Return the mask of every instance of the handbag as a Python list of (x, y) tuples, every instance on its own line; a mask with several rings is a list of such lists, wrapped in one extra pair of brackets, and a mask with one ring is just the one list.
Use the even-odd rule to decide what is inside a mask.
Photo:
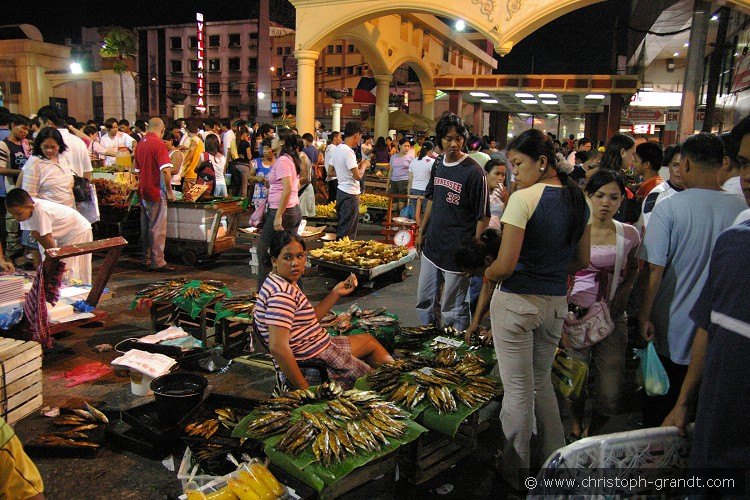
[(563, 330), (569, 337), (571, 347), (578, 349), (589, 347), (601, 341), (614, 331), (615, 325), (611, 317), (608, 304), (614, 297), (617, 289), (617, 285), (624, 261), (624, 233), (623, 226), (619, 221), (614, 221), (616, 229), (616, 254), (614, 271), (611, 288), (608, 295), (602, 289), (607, 277), (603, 276), (600, 280), (600, 291), (598, 300), (591, 305), (585, 315), (577, 319), (573, 313), (569, 312), (563, 323)]
[(73, 190), (74, 198), (76, 202), (83, 202), (92, 200), (90, 192), (90, 188), (92, 187), (91, 182), (87, 178), (78, 176), (74, 174), (74, 181)]
[(264, 223), (267, 210), (267, 199), (262, 199), (258, 201), (258, 205), (255, 209), (250, 216), (249, 223), (252, 227), (262, 227)]

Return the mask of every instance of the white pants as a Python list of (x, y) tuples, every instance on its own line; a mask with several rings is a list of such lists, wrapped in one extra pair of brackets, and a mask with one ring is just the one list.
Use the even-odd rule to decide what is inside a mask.
[(545, 459), (564, 444), (564, 434), (556, 398), (551, 380), (551, 370), (555, 351), (561, 336), (563, 321), (567, 313), (566, 296), (525, 295), (508, 293), (496, 289), (493, 294), (490, 307), (493, 339), (504, 389), (500, 418), (505, 439), (500, 460), (504, 479), (517, 489), (521, 489), (525, 478), (529, 476), (531, 451), (530, 447), (532, 434), (536, 434), (541, 451), (541, 460)]
[[(79, 280), (84, 284), (92, 284), (92, 270), (91, 261), (92, 255), (89, 253), (80, 256), (62, 259), (66, 266), (66, 271), (63, 277), (63, 281)], [(58, 248), (71, 245), (93, 241), (92, 229), (86, 231), (70, 237), (60, 239), (55, 242)], [(45, 250), (39, 245), (40, 252), (43, 260), (45, 257)]]

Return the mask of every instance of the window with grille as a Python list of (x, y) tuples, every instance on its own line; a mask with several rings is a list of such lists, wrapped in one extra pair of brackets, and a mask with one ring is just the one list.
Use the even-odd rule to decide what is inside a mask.
[(171, 60), (170, 63), (171, 72), (174, 73), (182, 73), (182, 61), (180, 60)]
[(241, 35), (238, 33), (231, 33), (233, 34), (229, 34), (229, 47), (231, 47), (235, 48), (240, 46), (241, 42)]
[(220, 45), (220, 35), (211, 35), (208, 37), (209, 43), (209, 47), (219, 47)]
[(182, 38), (180, 37), (170, 37), (170, 48), (173, 50), (181, 50), (182, 48)]
[(229, 71), (239, 71), (241, 70), (240, 65), (240, 58), (238, 57), (236, 58), (229, 58), (228, 61), (228, 67)]
[(209, 82), (208, 85), (208, 93), (213, 95), (220, 94), (221, 90), (219, 82)]
[(218, 59), (210, 59), (209, 61), (208, 70), (216, 72), (221, 71), (221, 60), (217, 58)]

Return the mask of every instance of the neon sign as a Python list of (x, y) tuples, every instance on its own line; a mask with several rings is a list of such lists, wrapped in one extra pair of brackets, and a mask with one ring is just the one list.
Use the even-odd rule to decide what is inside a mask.
[(205, 97), (205, 71), (204, 58), (205, 52), (204, 48), (205, 26), (202, 12), (196, 14), (197, 26), (197, 90), (198, 100), (195, 109), (200, 112), (205, 112), (206, 108)]

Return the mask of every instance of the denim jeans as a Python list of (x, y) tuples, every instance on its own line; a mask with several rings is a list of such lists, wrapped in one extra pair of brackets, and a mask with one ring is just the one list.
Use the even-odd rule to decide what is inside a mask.
[(428, 259), (423, 254), (420, 260), (421, 264), (418, 285), (416, 309), (421, 323), (425, 324), (432, 323), (442, 327), (452, 326), (458, 330), (465, 330), (469, 324), (469, 308), (466, 300), (469, 284), (469, 275), (444, 271), (436, 266)]
[(160, 193), (160, 200), (153, 202), (141, 198), (141, 211), (140, 215), (141, 229), (141, 238), (144, 262), (152, 268), (156, 269), (166, 265), (164, 254), (166, 240), (167, 224), (167, 202), (165, 193)]
[[(258, 292), (272, 268), (267, 263), (266, 257), (275, 232), (274, 227), (274, 220), (278, 209), (269, 209), (265, 216), (265, 220), (257, 244), (258, 266), (258, 282), (257, 287)], [(282, 225), (285, 231), (296, 233), (301, 222), (301, 211), (299, 205), (284, 210), (282, 218)]]
[(547, 457), (564, 445), (564, 432), (551, 379), (551, 371), (554, 355), (561, 336), (563, 322), (568, 310), (566, 296), (523, 295), (504, 292), (497, 288), (493, 294), (490, 308), (493, 339), (504, 390), (500, 419), (505, 439), (501, 449), (500, 466), (504, 480), (517, 489), (522, 489), (524, 479), (529, 477), (532, 434), (536, 434), (541, 451), (540, 456)]
[(339, 189), (336, 196), (336, 208), (338, 220), (338, 224), (336, 232), (338, 240), (347, 236), (353, 239), (356, 237), (359, 214), (359, 195), (354, 195), (346, 193)]

